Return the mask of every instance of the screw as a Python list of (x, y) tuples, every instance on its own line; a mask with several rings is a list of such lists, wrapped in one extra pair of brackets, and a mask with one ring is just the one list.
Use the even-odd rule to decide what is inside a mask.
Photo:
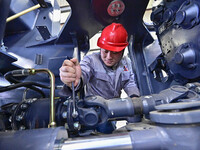
[(64, 124), (65, 129), (69, 129), (69, 127), (67, 123)]
[(74, 118), (76, 118), (78, 116), (78, 112), (77, 111), (73, 111), (72, 116)]
[(63, 112), (62, 115), (62, 116), (64, 119), (67, 118), (67, 112)]
[(17, 117), (16, 115), (16, 120), (19, 121), (20, 121), (24, 118), (23, 117), (22, 115), (18, 115)]
[(199, 95), (200, 93), (200, 87), (196, 87), (195, 90)]
[(12, 116), (9, 117), (9, 122), (12, 122)]
[(25, 126), (21, 125), (23, 126), (20, 126), (19, 130), (25, 130)]
[(68, 105), (68, 101), (67, 99), (64, 103), (63, 101), (63, 105), (67, 106)]
[(74, 123), (74, 128), (78, 130), (80, 130), (80, 126), (81, 127), (79, 123), (77, 122)]
[(13, 105), (11, 109), (14, 110), (16, 109), (17, 105)]
[(29, 106), (26, 104), (22, 104), (21, 107), (21, 109), (25, 109)]
[(194, 87), (195, 85), (191, 83), (187, 83), (186, 85), (187, 89), (188, 87), (189, 89)]
[(116, 4), (112, 4), (112, 8), (115, 8), (116, 6)]

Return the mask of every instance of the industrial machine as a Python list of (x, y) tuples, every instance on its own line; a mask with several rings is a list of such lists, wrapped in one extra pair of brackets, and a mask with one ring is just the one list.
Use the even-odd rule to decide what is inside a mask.
[[(0, 150), (27, 150), (47, 150), (92, 149), (118, 149), (127, 150), (132, 149), (136, 150), (175, 149), (195, 150), (200, 149), (200, 57), (200, 39), (199, 35), (200, 27), (200, 0), (156, 0), (152, 8), (146, 8), (150, 0), (68, 0), (70, 14), (62, 27), (60, 23), (61, 8), (56, 0), (0, 0), (0, 39), (1, 43), (0, 52)], [(72, 91), (70, 96), (59, 94), (63, 85), (59, 77), (59, 69), (65, 59), (69, 59), (75, 56), (81, 61), (81, 54), (87, 54), (90, 50), (90, 39), (97, 33), (112, 22), (122, 23), (129, 35), (129, 42), (128, 51), (136, 77), (141, 96), (137, 98), (121, 98), (105, 100), (104, 98), (97, 96), (85, 97)], [(94, 131), (96, 127), (106, 122), (127, 120), (127, 124), (110, 134), (98, 133)], [(152, 11), (150, 16), (152, 24), (147, 23), (142, 19), (147, 9)], [(156, 38), (151, 34), (155, 32)]]

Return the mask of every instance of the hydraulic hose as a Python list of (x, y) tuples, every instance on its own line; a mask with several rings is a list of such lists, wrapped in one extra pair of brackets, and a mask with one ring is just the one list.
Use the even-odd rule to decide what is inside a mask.
[[(10, 87), (6, 87), (4, 88), (8, 88), (8, 90), (10, 89), (14, 89), (15, 87), (16, 86), (17, 89), (19, 85), (19, 87), (21, 86), (21, 87), (23, 86), (31, 89), (39, 93), (43, 96), (44, 99), (45, 97), (45, 95), (43, 91), (38, 88), (34, 86), (33, 85), (33, 84), (28, 84), (24, 83), (26, 84), (20, 84), (23, 83), (13, 77), (16, 76), (26, 76), (29, 74), (20, 73), (20, 70), (14, 70), (16, 71), (12, 71), (8, 72), (4, 75), (5, 79), (11, 83), (15, 83), (15, 84), (16, 85), (10, 85), (12, 86)], [(5, 89), (3, 88), (5, 87), (1, 88), (0, 87), (0, 92), (4, 92)], [(40, 84), (36, 85), (37, 86)], [(37, 83), (33, 83), (35, 84)], [(17, 86), (16, 83), (17, 84), (18, 84)], [(42, 87), (41, 85), (40, 87)], [(44, 86), (43, 88), (45, 88)]]
[[(54, 100), (55, 94), (55, 77), (54, 75), (50, 70), (46, 69), (23, 69), (19, 70), (16, 70), (6, 73), (5, 78), (9, 81), (15, 82), (19, 83), (19, 81), (12, 77), (23, 76), (34, 75), (38, 73), (47, 73), (49, 75), (50, 79), (50, 116), (49, 123), (48, 127), (56, 127), (55, 116), (55, 104)], [(27, 86), (32, 89), (32, 88), (36, 88), (33, 86), (29, 86), (31, 87)]]
[[(45, 88), (49, 89), (50, 87), (37, 83), (33, 82), (21, 82), (23, 83), (18, 83), (3, 87), (0, 87), (0, 92), (3, 92), (15, 89), (21, 87), (28, 87), (33, 85), (36, 86), (43, 88)], [(45, 96), (44, 92), (38, 89), (37, 92), (38, 92), (43, 96), (41, 97), (45, 98)]]

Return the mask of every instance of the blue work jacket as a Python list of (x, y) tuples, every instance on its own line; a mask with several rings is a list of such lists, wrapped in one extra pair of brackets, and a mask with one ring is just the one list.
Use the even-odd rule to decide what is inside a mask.
[(107, 67), (102, 60), (100, 54), (100, 52), (97, 53), (94, 53), (90, 55), (85, 56), (81, 62), (80, 62), (82, 73), (82, 83), (81, 83), (84, 87), (85, 92), (85, 96), (96, 95), (98, 95), (106, 99), (117, 98), (119, 98), (121, 94), (121, 90), (124, 89), (128, 96), (134, 96), (132, 95), (139, 96), (139, 91), (137, 85), (135, 81), (135, 76), (132, 70), (131, 63), (130, 59), (126, 56), (123, 57), (118, 64), (111, 68), (112, 67)]

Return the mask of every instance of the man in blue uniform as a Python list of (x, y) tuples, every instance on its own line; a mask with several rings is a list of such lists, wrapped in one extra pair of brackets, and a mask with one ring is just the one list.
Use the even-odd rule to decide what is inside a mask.
[(98, 40), (97, 45), (101, 48), (100, 52), (91, 54), (84, 57), (80, 64), (76, 58), (69, 60), (65, 60), (60, 70), (60, 77), (61, 81), (65, 84), (64, 89), (65, 91), (66, 86), (71, 87), (71, 83), (74, 82), (75, 89), (77, 90), (81, 87), (85, 87), (85, 96), (96, 95), (100, 96), (106, 99), (119, 98), (121, 94), (121, 90), (124, 89), (128, 96), (131, 97), (139, 96), (139, 91), (136, 84), (134, 74), (132, 70), (131, 63), (130, 59), (127, 56), (123, 58), (124, 50), (128, 44), (128, 36), (127, 32), (124, 27), (120, 24), (116, 23), (112, 23), (112, 24), (108, 26), (103, 30), (101, 35)]

